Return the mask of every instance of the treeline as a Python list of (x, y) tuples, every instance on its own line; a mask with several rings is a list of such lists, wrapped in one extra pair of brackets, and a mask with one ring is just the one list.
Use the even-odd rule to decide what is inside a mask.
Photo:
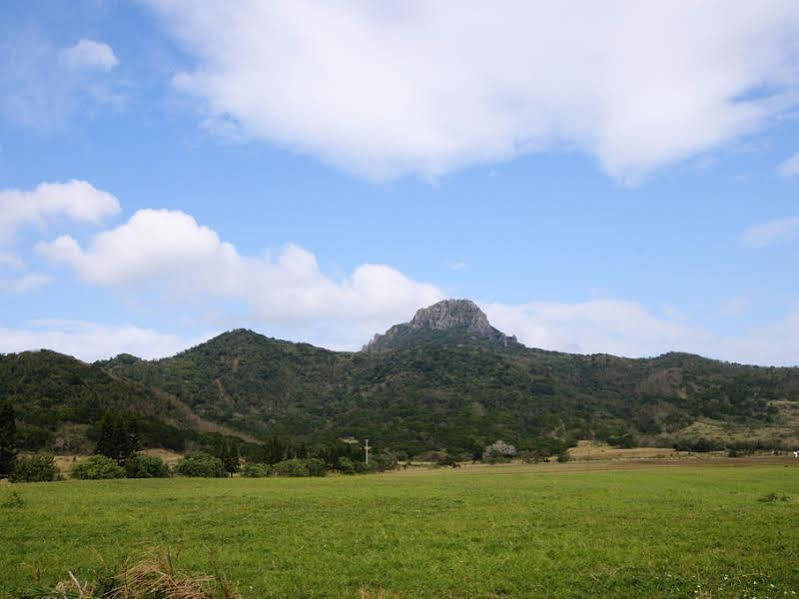
[(682, 439), (675, 442), (673, 446), (675, 450), (680, 451), (703, 453), (710, 452), (726, 451), (730, 457), (736, 457), (748, 455), (752, 455), (759, 452), (771, 452), (777, 454), (793, 450), (794, 448), (778, 441), (752, 440), (754, 441), (725, 441), (718, 439), (714, 439), (702, 437), (695, 439)]
[[(357, 443), (339, 442), (327, 445), (310, 446), (273, 437), (263, 444), (244, 442), (235, 437), (212, 434), (198, 436), (200, 442), (171, 469), (160, 458), (139, 453), (149, 429), (141, 426), (141, 421), (128, 413), (106, 411), (98, 422), (92, 425), (90, 438), (95, 442), (94, 455), (73, 465), (70, 470), (71, 477), (81, 479), (144, 478), (166, 477), (174, 474), (193, 477), (220, 477), (231, 476), (240, 471), (244, 462), (243, 476), (251, 477), (270, 476), (322, 476), (333, 470), (346, 474), (381, 471), (394, 468), (397, 464), (396, 455), (384, 452), (374, 453), (367, 462)], [(61, 476), (52, 454), (40, 453), (20, 458), (15, 413), (9, 401), (0, 402), (0, 478), (8, 477), (11, 482), (38, 482), (59, 480)]]

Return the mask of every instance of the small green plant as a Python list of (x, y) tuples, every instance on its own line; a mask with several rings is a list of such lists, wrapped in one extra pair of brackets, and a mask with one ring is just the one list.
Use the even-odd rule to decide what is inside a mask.
[(27, 457), (18, 457), (14, 469), (9, 476), (9, 481), (13, 483), (34, 482), (47, 482), (61, 479), (59, 471), (54, 461), (54, 456), (51, 454), (35, 454)]
[(142, 454), (136, 454), (128, 459), (125, 464), (125, 470), (127, 478), (161, 478), (170, 477), (169, 469), (165, 462), (161, 458)]
[(74, 464), (70, 470), (70, 473), (73, 478), (84, 480), (95, 480), (125, 478), (125, 469), (117, 465), (116, 461), (104, 455), (95, 455), (82, 462)]
[(782, 495), (773, 492), (762, 496), (758, 498), (758, 501), (764, 503), (772, 503), (778, 501), (786, 502), (789, 501), (790, 497), (786, 495)]
[(175, 472), (180, 475), (190, 477), (220, 478), (228, 475), (223, 463), (220, 459), (209, 454), (205, 453), (195, 453), (187, 455), (178, 462), (175, 467)]
[(24, 507), (26, 503), (23, 497), (16, 491), (12, 491), (4, 497), (0, 503), (0, 508), (7, 509), (20, 509)]

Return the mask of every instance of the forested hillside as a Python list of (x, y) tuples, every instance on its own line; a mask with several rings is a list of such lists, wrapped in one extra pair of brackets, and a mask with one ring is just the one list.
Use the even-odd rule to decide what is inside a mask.
[(374, 446), (414, 455), (433, 449), (473, 454), (500, 438), (521, 448), (557, 451), (581, 438), (604, 440), (616, 445), (681, 445), (706, 449), (755, 442), (765, 447), (787, 447), (799, 442), (799, 369), (741, 366), (674, 352), (652, 359), (628, 359), (605, 355), (576, 355), (527, 348), (492, 328), (474, 303), (458, 300), (420, 311), (411, 323), (394, 328), (361, 352), (339, 352), (273, 339), (239, 328), (170, 358), (150, 362), (128, 355), (90, 365), (47, 351), (4, 356), (0, 361), (0, 391), (15, 403), (27, 447), (82, 448), (89, 444), (93, 426), (105, 410), (129, 413), (141, 419), (149, 444), (179, 444), (209, 423), (262, 439), (277, 437), (299, 443), (328, 443), (342, 438), (369, 439)]
[(0, 355), (0, 400), (10, 399), (17, 421), (17, 443), (22, 450), (48, 450), (63, 453), (84, 453), (93, 450), (100, 420), (108, 412), (124, 416), (135, 430), (140, 444), (145, 447), (160, 447), (183, 450), (187, 441), (202, 443), (203, 432), (214, 429), (213, 425), (204, 427), (187, 407), (162, 392), (113, 375), (98, 364), (86, 364), (74, 358), (50, 351), (44, 350), (17, 354)]

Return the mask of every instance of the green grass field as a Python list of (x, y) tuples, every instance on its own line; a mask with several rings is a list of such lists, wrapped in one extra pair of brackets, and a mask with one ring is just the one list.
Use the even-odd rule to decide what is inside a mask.
[[(733, 467), (655, 466), (632, 470), (582, 472), (538, 467), (466, 471), (441, 471), (316, 479), (197, 479), (78, 481), (0, 487), (0, 506), (16, 490), (25, 506), (0, 507), (0, 595), (15, 597), (31, 589), (53, 584), (70, 570), (85, 579), (95, 570), (109, 570), (152, 545), (168, 548), (181, 568), (199, 572), (219, 571), (238, 584), (243, 597), (794, 597), (799, 590), (799, 465)], [(776, 501), (759, 501), (774, 492)]]

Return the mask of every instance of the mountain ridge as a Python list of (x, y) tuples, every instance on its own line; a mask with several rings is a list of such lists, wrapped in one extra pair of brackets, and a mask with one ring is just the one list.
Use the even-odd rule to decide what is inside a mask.
[[(663, 446), (708, 437), (722, 443), (750, 440), (782, 446), (799, 443), (799, 368), (757, 367), (729, 363), (680, 352), (670, 352), (654, 358), (626, 358), (603, 354), (583, 355), (528, 348), (493, 328), (477, 306), (465, 299), (420, 309), (411, 321), (390, 328), (374, 348), (357, 352), (338, 352), (306, 344), (274, 339), (247, 329), (235, 329), (170, 357), (148, 361), (126, 354), (88, 365), (47, 352), (34, 361), (14, 355), (0, 356), (0, 391), (15, 401), (22, 424), (57, 436), (74, 424), (74, 413), (60, 408), (58, 397), (76, 397), (77, 406), (84, 406), (87, 396), (99, 399), (76, 420), (85, 433), (91, 425), (90, 416), (106, 409), (131, 409), (153, 420), (199, 430), (191, 415), (223, 430), (258, 440), (276, 436), (308, 443), (327, 443), (342, 438), (370, 438), (370, 443), (412, 455), (439, 449), (469, 454), (500, 438), (519, 447), (562, 446), (581, 438), (635, 443)], [(93, 382), (77, 395), (68, 383), (71, 377)], [(107, 398), (103, 389), (117, 389)]]

